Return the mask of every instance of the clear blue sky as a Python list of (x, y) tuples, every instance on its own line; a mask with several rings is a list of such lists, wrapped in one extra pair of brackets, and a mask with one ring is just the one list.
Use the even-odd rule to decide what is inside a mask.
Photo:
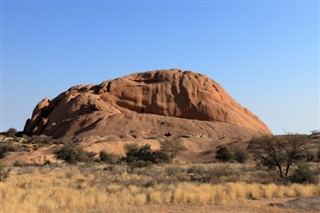
[(305, 133), (319, 128), (319, 1), (261, 1), (161, 2), (142, 1), (138, 2), (96, 1), (92, 2), (52, 1), (1, 1), (2, 32), (1, 115), (1, 132), (11, 127), (21, 130), (36, 104), (45, 97), (53, 98), (73, 85), (97, 83), (136, 72), (156, 69), (179, 68), (205, 74), (222, 85), (229, 94), (263, 120), (270, 128), (274, 134), (282, 134), (283, 131)]

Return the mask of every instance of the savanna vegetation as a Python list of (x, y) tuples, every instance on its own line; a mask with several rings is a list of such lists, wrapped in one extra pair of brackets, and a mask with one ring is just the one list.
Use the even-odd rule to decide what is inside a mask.
[[(66, 140), (53, 140), (44, 136), (33, 136), (23, 141), (14, 140), (2, 142), (13, 147), (4, 149), (3, 155), (23, 145), (28, 149), (49, 144), (59, 144), (60, 148), (55, 151), (56, 158), (66, 162), (59, 164), (48, 162), (41, 164), (17, 164), (13, 167), (0, 166), (0, 177), (1, 211), (6, 212), (117, 212), (159, 212), (159, 208), (166, 212), (166, 208), (174, 206), (183, 208), (195, 212), (193, 208), (202, 212), (210, 212), (214, 209), (218, 209), (226, 204), (238, 206), (248, 202), (262, 199), (283, 198), (292, 198), (302, 196), (320, 196), (320, 183), (319, 144), (301, 135), (287, 135), (257, 138), (251, 141), (248, 146), (247, 150), (226, 146), (217, 147), (215, 157), (211, 163), (180, 163), (173, 160), (186, 150), (181, 140), (177, 138), (160, 141), (160, 150), (152, 150), (149, 145), (125, 145), (125, 156), (118, 156), (105, 150), (96, 153), (88, 152)], [(283, 212), (275, 207), (261, 207), (260, 212)], [(236, 206), (232, 211), (238, 211)]]

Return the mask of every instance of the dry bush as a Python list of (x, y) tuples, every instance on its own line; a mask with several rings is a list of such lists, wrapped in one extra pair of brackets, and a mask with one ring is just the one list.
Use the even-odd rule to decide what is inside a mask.
[(10, 168), (6, 168), (6, 167), (0, 164), (0, 182), (2, 182), (6, 180), (9, 176), (11, 170)]

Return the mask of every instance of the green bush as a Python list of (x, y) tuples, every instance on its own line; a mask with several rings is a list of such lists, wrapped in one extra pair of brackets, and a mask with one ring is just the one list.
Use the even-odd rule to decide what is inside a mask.
[(153, 164), (163, 163), (170, 162), (170, 157), (165, 153), (160, 150), (161, 151), (152, 151), (150, 145), (147, 144), (145, 145), (140, 146), (136, 144), (126, 144), (124, 148), (125, 148), (126, 152), (126, 156), (121, 159), (127, 163), (128, 163), (130, 170), (132, 170), (135, 168), (139, 168), (143, 167), (150, 166)]
[(127, 163), (130, 163), (136, 161), (148, 161), (152, 162), (153, 160), (153, 153), (151, 150), (150, 145), (146, 144), (147, 145), (140, 146), (132, 145), (128, 145), (125, 147), (126, 151), (126, 157), (125, 159)]
[(232, 158), (231, 152), (229, 151), (227, 147), (222, 146), (218, 146), (216, 152), (216, 159), (218, 159), (220, 161), (226, 162), (231, 160)]
[(76, 145), (69, 143), (71, 144), (65, 144), (64, 147), (54, 152), (55, 155), (57, 159), (59, 159), (63, 160), (68, 163), (73, 164), (77, 163), (78, 162), (87, 162), (92, 161), (94, 157), (96, 154), (92, 152), (88, 152), (84, 150), (83, 149), (83, 148), (75, 146)]
[(152, 163), (159, 163), (168, 162), (170, 159), (168, 155), (160, 150), (161, 151), (152, 151), (150, 145), (147, 144), (142, 146), (139, 146), (135, 144), (127, 144), (125, 147), (126, 153), (126, 157), (123, 159), (128, 163), (129, 163), (137, 161), (148, 161)]
[(298, 183), (318, 183), (317, 175), (315, 171), (311, 170), (307, 165), (303, 164), (301, 165), (298, 166), (298, 167), (291, 176), (290, 178), (291, 182)]

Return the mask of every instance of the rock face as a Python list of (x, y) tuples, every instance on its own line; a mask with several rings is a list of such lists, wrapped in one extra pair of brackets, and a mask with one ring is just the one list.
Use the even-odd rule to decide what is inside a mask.
[(95, 135), (103, 136), (110, 135), (117, 135), (121, 137), (149, 137), (153, 135), (162, 135), (168, 133), (182, 136), (191, 135), (203, 135), (209, 138), (221, 138), (228, 134), (240, 136), (244, 134), (251, 135), (272, 134), (267, 126), (248, 110), (244, 108), (228, 95), (220, 85), (204, 75), (176, 69), (169, 70), (159, 70), (133, 74), (113, 80), (103, 82), (99, 85), (83, 85), (75, 86), (62, 93), (52, 100), (44, 99), (35, 107), (31, 118), (26, 123), (24, 132), (28, 134), (45, 134), (57, 138), (65, 136), (69, 137)]

